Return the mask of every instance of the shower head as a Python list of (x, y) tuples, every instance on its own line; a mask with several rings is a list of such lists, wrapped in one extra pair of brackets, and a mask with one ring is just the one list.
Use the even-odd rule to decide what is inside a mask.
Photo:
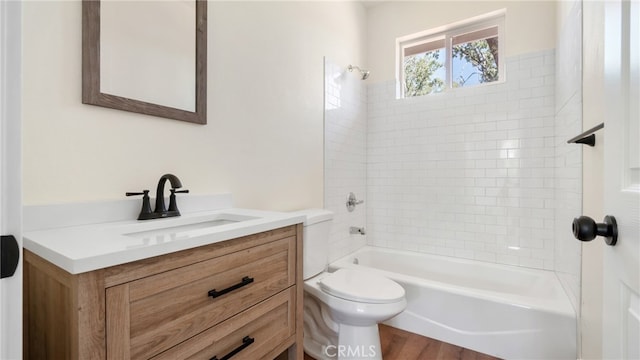
[(361, 80), (366, 80), (369, 76), (370, 75), (370, 71), (362, 69), (361, 68), (357, 66), (350, 65), (346, 68), (351, 72), (355, 69), (356, 69), (360, 72), (361, 76)]

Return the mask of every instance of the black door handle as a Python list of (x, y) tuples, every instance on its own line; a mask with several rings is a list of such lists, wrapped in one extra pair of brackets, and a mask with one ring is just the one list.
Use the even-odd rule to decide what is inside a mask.
[(591, 218), (587, 216), (581, 216), (578, 218), (574, 218), (572, 226), (573, 233), (575, 238), (581, 241), (591, 241), (597, 236), (603, 236), (607, 245), (613, 246), (616, 244), (618, 235), (617, 223), (614, 216), (608, 215), (604, 217), (603, 223), (597, 223)]
[(19, 247), (17, 241), (13, 235), (2, 235), (0, 241), (0, 251), (1, 255), (0, 264), (0, 278), (4, 278), (13, 276), (17, 268), (19, 263), (20, 253)]

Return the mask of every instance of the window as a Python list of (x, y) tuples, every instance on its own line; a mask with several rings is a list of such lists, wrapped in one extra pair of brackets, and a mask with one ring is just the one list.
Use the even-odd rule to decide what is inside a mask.
[(450, 89), (500, 81), (504, 79), (503, 47), (501, 43), (505, 12), (501, 10), (462, 22), (404, 37), (398, 39), (399, 58), (398, 65), (398, 77), (400, 81), (400, 97), (410, 97), (438, 93)]

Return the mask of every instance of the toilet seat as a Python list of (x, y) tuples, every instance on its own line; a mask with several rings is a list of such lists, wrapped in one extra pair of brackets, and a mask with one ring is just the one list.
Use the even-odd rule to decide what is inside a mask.
[(404, 288), (395, 282), (382, 276), (359, 270), (351, 269), (340, 269), (322, 278), (319, 282), (320, 289), (329, 294), (343, 299), (357, 302), (381, 304), (392, 303), (400, 301), (404, 298), (405, 294)]

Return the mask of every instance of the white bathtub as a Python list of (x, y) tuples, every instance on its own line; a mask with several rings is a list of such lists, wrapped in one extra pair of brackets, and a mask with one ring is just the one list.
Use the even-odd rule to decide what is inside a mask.
[(554, 272), (504, 265), (367, 246), (331, 264), (329, 269), (366, 267), (400, 283), (406, 290), (408, 305), (406, 311), (385, 323), (391, 326), (505, 359), (576, 359), (576, 318), (575, 313)]

